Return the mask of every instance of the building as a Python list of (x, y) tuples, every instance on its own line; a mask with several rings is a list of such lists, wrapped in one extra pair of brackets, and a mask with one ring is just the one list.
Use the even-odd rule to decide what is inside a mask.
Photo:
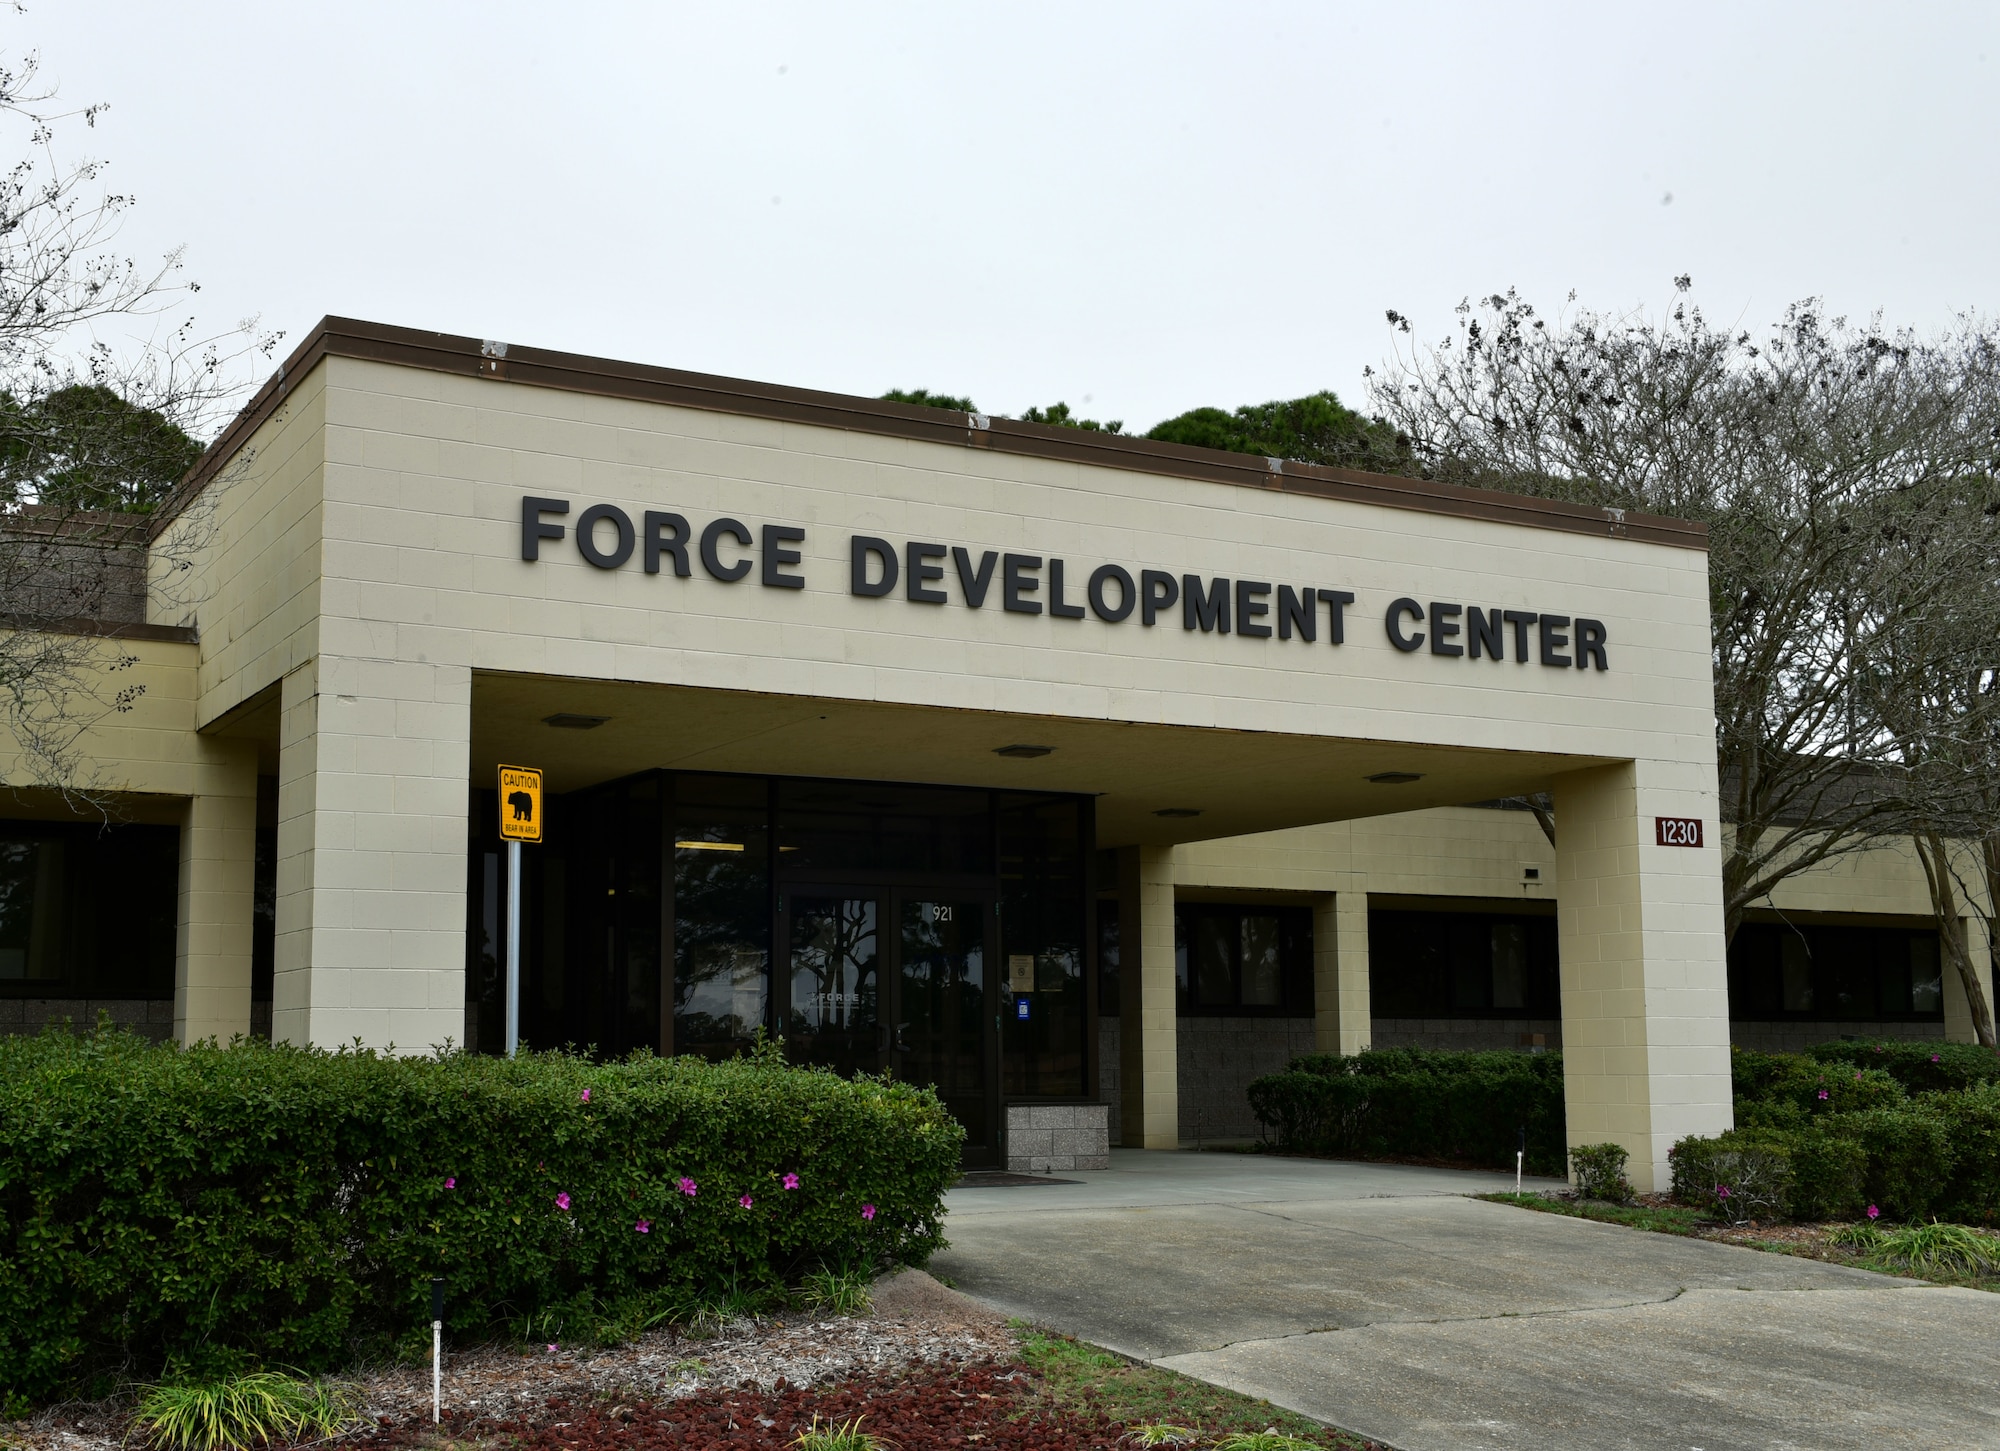
[[(1730, 1124), (1731, 980), (1723, 949), (1703, 531), (1685, 523), (330, 319), (311, 334), (204, 459), (149, 538), (146, 618), (101, 623), (145, 692), (83, 743), (122, 820), (109, 830), (16, 781), (0, 834), (0, 1027), (114, 1007), (184, 1041), (261, 1030), (290, 1043), (498, 1047), (506, 886), (497, 773), (503, 763), (546, 772), (546, 841), (524, 849), (522, 1035), (533, 1044), (724, 1054), (769, 1031), (805, 1060), (932, 1081), (968, 1129), (972, 1160), (1088, 1165), (1106, 1140), (1156, 1147), (1244, 1132), (1240, 1084), (1298, 1050), (1408, 1041), (1563, 1046), (1572, 1139), (1625, 1143), (1640, 1188), (1664, 1181), (1671, 1142)], [(1773, 1042), (1832, 1016), (1919, 1034), (1960, 1029), (1909, 865), (1884, 852), (1798, 884), (1787, 911), (1839, 909), (1825, 952), (1804, 959), (1776, 932), (1737, 964), (1738, 1032)], [(1554, 846), (1527, 813), (1476, 805), (1546, 788), (1556, 801)]]

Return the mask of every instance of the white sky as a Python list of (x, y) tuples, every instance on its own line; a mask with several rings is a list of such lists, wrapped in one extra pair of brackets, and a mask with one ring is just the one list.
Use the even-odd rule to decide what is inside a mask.
[(112, 103), (94, 132), (68, 128), (65, 147), (109, 159), (108, 183), (139, 198), (120, 243), (141, 256), (183, 243), (216, 327), (255, 312), (296, 339), (327, 312), (850, 393), (928, 385), (1007, 413), (1058, 400), (1138, 428), (1197, 404), (1231, 406), (1330, 387), (1359, 404), (1363, 369), (1390, 349), (1385, 308), (1412, 313), (1425, 337), (1443, 336), (1458, 299), (1516, 285), (1547, 312), (1572, 288), (1596, 307), (1664, 304), (1680, 271), (1713, 317), (1761, 326), (1797, 297), (1822, 294), (1834, 310), (1933, 327), (1961, 308), (1993, 311), (2000, 274), (2000, 6), (1993, 3), (1360, 4), (591, 4), (29, 0), (25, 15), (0, 20), (6, 50), (38, 49), (66, 104)]

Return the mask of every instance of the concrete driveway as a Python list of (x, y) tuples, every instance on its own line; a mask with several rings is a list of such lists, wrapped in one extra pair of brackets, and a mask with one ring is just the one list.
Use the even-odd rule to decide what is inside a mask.
[(1671, 1448), (1676, 1451), (1758, 1448), (2000, 1447), (2000, 1296), (1941, 1288), (1794, 1258), (1525, 1211), (1464, 1197), (1513, 1184), (1510, 1176), (1396, 1166), (1116, 1150), (1111, 1169), (1066, 1185), (952, 1190), (948, 1200), (950, 1248), (933, 1269), (992, 1305), (1135, 1357), (1252, 1394), (1409, 1451), (1449, 1448)]

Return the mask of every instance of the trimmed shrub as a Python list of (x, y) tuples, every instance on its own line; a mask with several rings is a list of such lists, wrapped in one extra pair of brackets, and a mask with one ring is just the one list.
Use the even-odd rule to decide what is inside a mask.
[(1511, 1169), (1521, 1130), (1526, 1128), (1526, 1166), (1535, 1173), (1562, 1174), (1567, 1166), (1561, 1055), (1499, 1052), (1458, 1052), (1391, 1049), (1353, 1055), (1315, 1054), (1295, 1058), (1286, 1072), (1255, 1080), (1247, 1090), (1251, 1109), (1275, 1145), (1284, 1151), (1366, 1158), (1429, 1158)]
[(1760, 1131), (1733, 1130), (1715, 1137), (1687, 1136), (1669, 1150), (1673, 1198), (1735, 1223), (1757, 1218), (1780, 1218), (1789, 1215), (1793, 1177), (1791, 1145), (1783, 1135)]
[(1633, 1197), (1633, 1190), (1624, 1173), (1629, 1151), (1619, 1144), (1608, 1142), (1600, 1144), (1574, 1147), (1570, 1151), (1572, 1185), (1580, 1198), (1626, 1203)]
[(1861, 1143), (1837, 1132), (1833, 1121), (1824, 1121), (1785, 1136), (1791, 1175), (1789, 1211), (1794, 1218), (1809, 1221), (1849, 1219), (1863, 1211), (1867, 1155)]
[(2000, 1081), (2000, 1053), (1977, 1044), (1930, 1041), (1888, 1041), (1871, 1043), (1833, 1042), (1818, 1044), (1807, 1050), (1808, 1056), (1823, 1064), (1850, 1064), (1859, 1068), (1881, 1070), (1897, 1080), (1911, 1094), (1958, 1090)]
[(268, 1360), (312, 1371), (427, 1340), (429, 1278), (445, 1277), (448, 1324), (461, 1334), (564, 1323), (571, 1333), (640, 1322), (720, 1286), (779, 1286), (820, 1265), (919, 1261), (941, 1245), (942, 1194), (957, 1172), (963, 1134), (929, 1090), (784, 1066), (773, 1049), (724, 1063), (644, 1057), (603, 1065), (572, 1056), (389, 1058), (364, 1051), (318, 1052), (250, 1043), (183, 1050), (103, 1031), (0, 1040), (0, 1393), (44, 1398), (103, 1370), (219, 1375)]
[(1989, 1082), (1960, 1093), (1925, 1094), (1918, 1102), (1920, 1107), (1944, 1122), (1953, 1153), (1952, 1170), (1937, 1204), (1937, 1212), (1950, 1220), (1987, 1225), (2000, 1224), (2000, 1083)]
[(1947, 1119), (1917, 1106), (1897, 1109), (1878, 1109), (1834, 1116), (1827, 1121), (1827, 1131), (1858, 1143), (1866, 1155), (1863, 1188), (1864, 1197), (1894, 1219), (1924, 1218), (1946, 1193), (1954, 1158)]

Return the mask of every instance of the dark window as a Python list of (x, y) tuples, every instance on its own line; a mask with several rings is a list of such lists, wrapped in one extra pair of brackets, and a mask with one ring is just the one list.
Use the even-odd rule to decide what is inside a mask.
[(1731, 1017), (1742, 1020), (1942, 1021), (1942, 985), (1938, 936), (1934, 929), (1747, 923), (1739, 928), (1728, 954)]
[(1120, 963), (1119, 906), (1117, 899), (1100, 897), (1097, 902), (1098, 935), (1099, 1011), (1104, 1017), (1117, 1017), (1121, 1011), (1119, 967)]
[(793, 873), (885, 872), (991, 874), (994, 865), (989, 796), (985, 791), (840, 781), (779, 780), (778, 837), (783, 870)]
[(0, 996), (85, 999), (171, 999), (174, 991), (178, 905), (178, 827), (128, 824), (103, 825), (0, 821)]
[[(1087, 900), (1085, 894), (1086, 810), (1076, 798), (1027, 799), (1003, 793), (999, 798), (998, 827), (1000, 864), (1002, 985), (1014, 1011), (1002, 1011), (1003, 1092), (1009, 1096), (1075, 1097), (1088, 1095), (1085, 1078)], [(1024, 958), (1034, 986), (1030, 992), (1012, 991), (1014, 962)], [(1025, 1000), (1028, 1017), (1018, 1016)]]
[(1561, 1012), (1555, 917), (1488, 913), (1376, 909), (1369, 912), (1371, 1014), (1383, 1018), (1557, 1018)]
[(682, 774), (674, 776), (674, 1052), (718, 1055), (738, 1051), (766, 1023), (770, 961), (769, 836), (769, 785), (763, 778)]
[(1177, 1002), (1181, 1015), (1224, 1015), (1305, 1016), (1313, 1013), (1311, 913), (1309, 909), (1220, 903), (1180, 903), (1175, 910)]

